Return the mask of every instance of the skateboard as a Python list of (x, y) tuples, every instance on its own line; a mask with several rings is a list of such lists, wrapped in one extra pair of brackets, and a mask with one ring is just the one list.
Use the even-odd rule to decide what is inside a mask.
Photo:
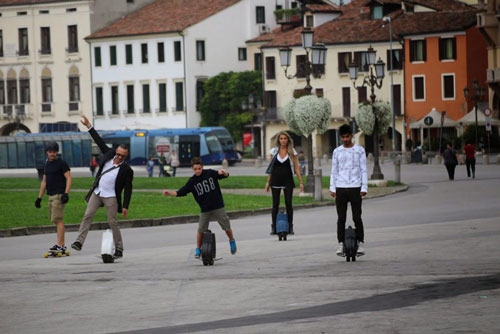
[(44, 253), (44, 258), (48, 258), (49, 256), (54, 257), (62, 257), (63, 255), (70, 256), (70, 252), (71, 251), (67, 250), (64, 252), (52, 250), (47, 251), (49, 252)]
[(283, 241), (287, 241), (287, 236), (289, 233), (288, 217), (286, 213), (278, 213), (277, 217), (276, 228), (276, 233), (278, 236), (279, 241), (285, 240)]
[(356, 256), (358, 248), (358, 242), (357, 244), (355, 229), (354, 229), (350, 226), (346, 229), (345, 230), (344, 247), (343, 251), (347, 262), (353, 261), (354, 263), (356, 260)]
[(214, 261), (216, 260), (216, 251), (215, 234), (213, 233), (209, 230), (208, 230), (203, 233), (202, 238), (202, 243), (200, 251), (201, 253), (201, 259), (203, 263), (204, 266), (210, 265), (214, 265)]

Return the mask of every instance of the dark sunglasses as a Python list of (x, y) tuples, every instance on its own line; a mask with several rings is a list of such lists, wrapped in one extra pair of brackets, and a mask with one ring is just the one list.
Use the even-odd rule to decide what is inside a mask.
[(117, 153), (115, 154), (117, 157), (124, 158), (127, 156), (125, 155), (123, 155), (121, 154)]

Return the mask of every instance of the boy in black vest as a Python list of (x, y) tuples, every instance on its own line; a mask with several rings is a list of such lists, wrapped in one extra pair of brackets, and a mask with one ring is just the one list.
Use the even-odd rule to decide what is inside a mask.
[(230, 225), (230, 222), (225, 210), (222, 196), (218, 180), (229, 177), (229, 173), (223, 170), (216, 171), (211, 169), (203, 170), (203, 165), (200, 158), (196, 157), (191, 160), (191, 164), (194, 174), (183, 187), (176, 191), (163, 190), (163, 195), (180, 197), (185, 196), (191, 192), (201, 209), (197, 238), (197, 246), (194, 257), (199, 258), (201, 254), (200, 249), (202, 241), (202, 235), (208, 228), (210, 220), (217, 220), (221, 227), (226, 233), (230, 241), (230, 249), (232, 254), (235, 254), (237, 250), (236, 245)]
[(46, 190), (49, 197), (48, 204), (50, 221), (56, 224), (57, 234), (57, 243), (49, 250), (61, 253), (66, 252), (65, 239), (65, 229), (63, 221), (64, 209), (66, 204), (69, 200), (69, 196), (72, 180), (69, 165), (63, 160), (58, 158), (59, 145), (55, 142), (50, 142), (46, 147), (47, 159), (43, 168), (43, 174), (38, 197), (35, 202), (35, 207), (40, 209), (43, 196)]

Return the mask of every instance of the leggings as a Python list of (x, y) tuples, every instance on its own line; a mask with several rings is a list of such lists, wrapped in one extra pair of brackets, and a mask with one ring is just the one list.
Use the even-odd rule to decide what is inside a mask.
[[(293, 187), (287, 187), (283, 189), (285, 200), (286, 210), (288, 218), (289, 227), (292, 227), (293, 223), (293, 210), (292, 203)], [(276, 220), (279, 208), (280, 200), (280, 195), (282, 188), (271, 188), (272, 192), (273, 205), (272, 212), (272, 223), (275, 228), (276, 225)]]

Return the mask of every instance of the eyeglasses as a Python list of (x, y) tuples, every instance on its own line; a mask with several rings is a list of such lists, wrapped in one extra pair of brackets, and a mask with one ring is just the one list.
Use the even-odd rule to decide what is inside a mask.
[(124, 158), (127, 156), (122, 154), (117, 153), (115, 155), (120, 158)]

